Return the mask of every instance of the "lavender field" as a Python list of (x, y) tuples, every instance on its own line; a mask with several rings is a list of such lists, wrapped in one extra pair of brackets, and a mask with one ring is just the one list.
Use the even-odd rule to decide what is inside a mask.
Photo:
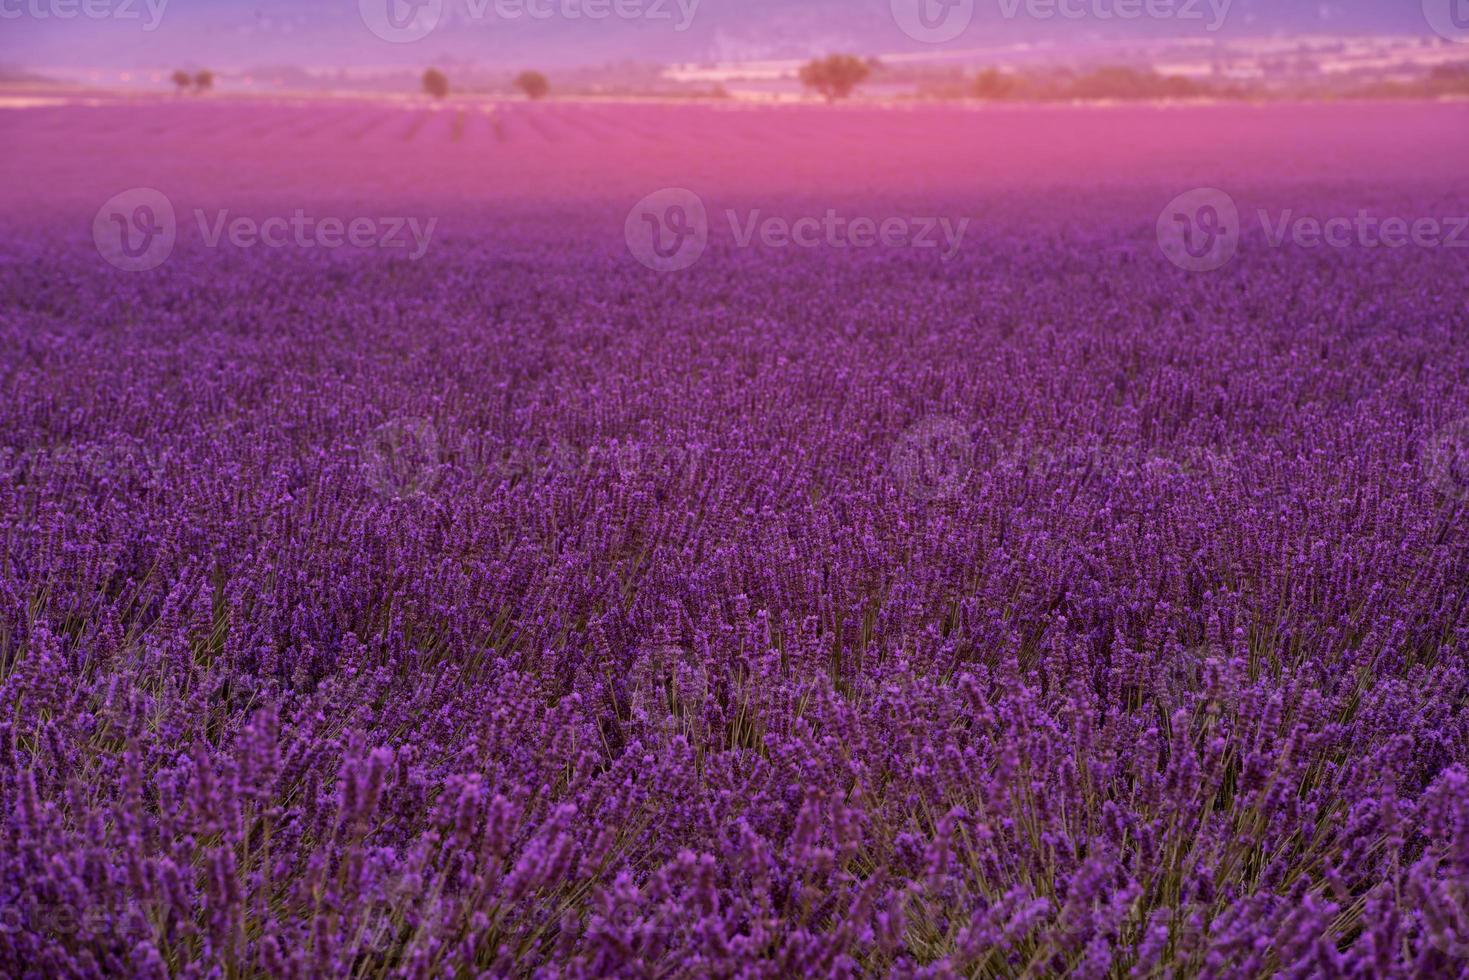
[[(959, 111), (566, 104), (451, 112), (377, 106), (159, 101), (0, 108), (0, 553), (0, 974), (18, 977), (1469, 977), (1469, 279), (1468, 108), (1462, 104)], [(366, 222), (358, 245), (333, 246), (321, 219)], [(1170, 202), (1201, 187), (1211, 203), (1179, 218)]]

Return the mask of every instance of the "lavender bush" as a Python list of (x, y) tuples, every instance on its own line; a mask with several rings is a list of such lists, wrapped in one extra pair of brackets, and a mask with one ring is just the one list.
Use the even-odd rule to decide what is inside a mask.
[(90, 256), (20, 243), (0, 271), (0, 543), (0, 972), (19, 977), (839, 976), (1348, 977), (1469, 975), (1469, 667), (1466, 295), (1462, 259), (1452, 252), (1243, 252), (1217, 275), (1187, 275), (1151, 249), (1151, 216), (1118, 209), (1085, 242), (1043, 235), (980, 243), (946, 264), (916, 252), (771, 252), (716, 243), (694, 269), (661, 276), (588, 227), (573, 244), (445, 232), (425, 261), (181, 249), (158, 274), (115, 273)]

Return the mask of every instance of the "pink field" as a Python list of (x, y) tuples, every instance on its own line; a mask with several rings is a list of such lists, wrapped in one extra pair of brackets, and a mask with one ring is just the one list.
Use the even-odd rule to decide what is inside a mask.
[(1208, 107), (899, 108), (734, 106), (618, 103), (472, 104), (461, 108), (367, 102), (168, 100), (0, 108), (0, 209), (8, 216), (90, 215), (100, 201), (121, 188), (150, 185), (182, 199), (326, 204), (337, 199), (446, 205), (446, 221), (488, 205), (606, 201), (624, 206), (656, 187), (674, 185), (729, 195), (872, 193), (1003, 201), (1018, 193), (1063, 194), (1083, 208), (1095, 191), (1160, 193), (1198, 185), (1328, 189), (1383, 182), (1425, 189), (1462, 187), (1469, 150), (1469, 104), (1227, 105)]

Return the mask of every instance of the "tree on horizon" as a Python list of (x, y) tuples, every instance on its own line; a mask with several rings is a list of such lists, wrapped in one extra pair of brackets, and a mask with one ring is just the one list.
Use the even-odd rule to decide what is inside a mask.
[(425, 93), (434, 98), (439, 99), (446, 98), (449, 93), (449, 83), (446, 75), (441, 71), (435, 68), (428, 68), (422, 76), (422, 86)]
[(546, 76), (540, 72), (531, 70), (520, 72), (511, 85), (532, 100), (538, 100), (545, 97), (550, 92), (550, 85)]
[(854, 89), (869, 77), (875, 64), (873, 60), (866, 60), (850, 54), (835, 54), (826, 57), (813, 60), (800, 69), (799, 78), (803, 86), (814, 90), (823, 96), (828, 103), (850, 96)]

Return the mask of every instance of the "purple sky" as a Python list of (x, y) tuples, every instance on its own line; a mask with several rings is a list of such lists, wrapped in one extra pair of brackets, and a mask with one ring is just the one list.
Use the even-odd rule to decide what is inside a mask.
[[(279, 65), (313, 68), (415, 66), (431, 62), (558, 68), (631, 60), (666, 63), (801, 57), (833, 49), (881, 55), (930, 49), (896, 27), (888, 0), (418, 0), (445, 4), (429, 35), (409, 43), (387, 43), (369, 30), (355, 0), (0, 0), (0, 65), (19, 67), (141, 69), (194, 64), (226, 69)], [(975, 0), (972, 21), (948, 47), (969, 48), (1152, 36), (1227, 37), (1308, 34), (1429, 34), (1419, 0), (1065, 0), (1083, 14), (1071, 20), (1036, 16), (1050, 0)], [(1097, 15), (1126, 3), (1198, 4), (1202, 19), (1162, 17), (1121, 20)], [(609, 10), (642, 11), (643, 16), (570, 17), (584, 3), (603, 3)], [(541, 19), (512, 16), (520, 3), (540, 4), (549, 15)], [(1217, 35), (1205, 29), (1221, 3), (1228, 7)], [(360, 0), (371, 8), (405, 0)]]

